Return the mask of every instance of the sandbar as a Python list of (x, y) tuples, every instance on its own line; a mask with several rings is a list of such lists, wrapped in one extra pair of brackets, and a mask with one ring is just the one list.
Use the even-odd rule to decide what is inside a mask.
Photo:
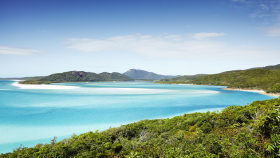
[(16, 82), (11, 85), (16, 86), (20, 88), (21, 89), (76, 89), (80, 87), (77, 86), (71, 86), (55, 85), (40, 85), (24, 84), (20, 84), (17, 82)]

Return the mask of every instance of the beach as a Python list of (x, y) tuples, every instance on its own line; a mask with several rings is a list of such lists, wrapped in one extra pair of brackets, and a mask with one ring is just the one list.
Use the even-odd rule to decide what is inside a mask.
[(21, 89), (75, 89), (80, 87), (77, 86), (70, 86), (54, 85), (40, 85), (24, 84), (20, 84), (17, 82), (13, 83), (12, 85), (20, 88)]
[(280, 93), (271, 93), (261, 92), (260, 94), (264, 95), (268, 95), (273, 96), (280, 97)]
[(261, 90), (248, 90), (250, 89), (246, 90), (248, 89), (233, 88), (222, 88), (225, 90), (242, 91), (254, 92), (264, 95), (268, 95), (273, 96), (280, 97), (280, 93), (266, 93), (265, 91)]

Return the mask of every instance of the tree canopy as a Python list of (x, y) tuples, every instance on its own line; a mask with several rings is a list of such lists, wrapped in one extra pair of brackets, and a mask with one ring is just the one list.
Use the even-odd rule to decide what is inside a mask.
[(28, 80), (19, 82), (19, 83), (24, 84), (47, 84), (52, 83), (71, 82), (89, 82), (108, 81), (130, 81), (135, 80), (131, 78), (122, 74), (116, 72), (110, 73), (105, 72), (98, 74), (90, 72), (78, 71), (70, 71), (68, 72), (58, 73), (54, 74), (35, 80)]

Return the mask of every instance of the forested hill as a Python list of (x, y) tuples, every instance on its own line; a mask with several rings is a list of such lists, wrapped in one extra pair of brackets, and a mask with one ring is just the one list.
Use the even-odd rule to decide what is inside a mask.
[(140, 157), (167, 158), (177, 158), (190, 157), (199, 158), (206, 157), (217, 158), (221, 157), (226, 158), (232, 157), (257, 158), (275, 158), (280, 156), (280, 148), (279, 144), (280, 138), (280, 119), (280, 111), (279, 107), (280, 103), (280, 98), (270, 99), (272, 100), (257, 101), (245, 106), (230, 106), (224, 109), (220, 112), (211, 112), (186, 114), (169, 119), (144, 120), (114, 128), (109, 128), (108, 130), (100, 132), (90, 132), (79, 135), (74, 135), (70, 138), (57, 142), (55, 138), (48, 144), (38, 144), (31, 148), (21, 147), (14, 150), (11, 153), (1, 154), (0, 157), (6, 158), (27, 157), (63, 157), (68, 158), (72, 157), (113, 158), (119, 158), (123, 157), (132, 158)]
[(228, 88), (249, 89), (263, 90), (267, 92), (268, 93), (280, 93), (280, 64), (276, 65), (257, 68), (253, 68), (245, 70), (236, 70), (224, 72), (217, 74), (208, 75), (206, 74), (201, 74), (190, 76), (182, 76), (174, 78), (167, 79), (163, 79), (159, 81), (154, 82), (157, 83), (167, 83), (172, 84), (185, 83), (203, 85), (219, 85), (228, 86)]
[[(260, 80), (258, 79), (263, 78), (259, 81), (266, 80), (265, 81), (275, 80), (277, 76), (277, 71), (275, 76), (273, 75), (268, 77), (269, 79), (266, 79), (262, 77), (262, 73), (267, 73), (272, 71), (265, 71), (268, 70), (280, 70), (280, 64), (277, 65), (274, 65), (262, 67), (253, 68), (245, 70), (236, 70), (224, 72), (219, 74), (215, 74), (210, 76), (208, 76), (210, 74), (208, 74), (186, 75), (178, 77), (165, 79), (161, 79), (160, 81), (156, 81), (155, 83), (192, 83), (190, 82), (197, 84), (212, 84), (234, 86), (231, 84), (235, 84), (237, 82), (243, 84), (242, 82), (250, 80), (254, 80), (256, 82)], [(257, 69), (267, 69), (262, 72), (260, 71), (262, 70), (256, 70)], [(248, 70), (252, 70), (252, 71), (248, 71)], [(249, 77), (253, 77), (252, 79)], [(253, 71), (253, 70), (255, 70), (257, 71)], [(209, 77), (205, 77), (205, 76), (207, 76)], [(275, 82), (271, 83), (274, 84), (274, 83)], [(274, 73), (275, 73), (275, 72), (271, 72)]]
[(110, 73), (105, 72), (98, 74), (90, 72), (78, 71), (70, 71), (68, 72), (58, 73), (47, 76), (48, 77), (41, 78), (37, 80), (28, 80), (20, 82), (22, 84), (35, 84), (50, 83), (69, 82), (88, 82), (107, 81), (130, 81), (135, 80), (131, 78), (122, 74), (116, 72)]
[(186, 75), (178, 77), (166, 79), (162, 79), (158, 81), (154, 82), (157, 83), (188, 83), (193, 80), (209, 75), (207, 74), (198, 74), (196, 75)]
[(279, 93), (280, 91), (280, 70), (278, 69), (264, 69), (262, 68), (260, 69), (238, 70), (234, 71), (230, 71), (212, 75), (205, 76), (189, 82), (190, 83), (194, 84), (213, 85), (224, 85), (229, 87), (230, 88), (252, 89), (261, 89), (267, 91), (265, 92), (274, 93)]
[(171, 78), (178, 77), (178, 76), (162, 75), (157, 74), (152, 72), (150, 72), (143, 70), (135, 69), (131, 69), (127, 71), (128, 72), (122, 73), (125, 75), (135, 79), (147, 79), (149, 80), (158, 79), (156, 80), (160, 79)]

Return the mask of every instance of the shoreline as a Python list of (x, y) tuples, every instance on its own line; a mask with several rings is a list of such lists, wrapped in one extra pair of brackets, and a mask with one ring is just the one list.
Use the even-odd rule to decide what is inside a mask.
[(255, 92), (260, 94), (265, 95), (273, 96), (280, 97), (280, 93), (268, 93), (262, 90), (253, 90), (247, 89), (233, 88), (221, 88), (225, 90), (240, 91)]

